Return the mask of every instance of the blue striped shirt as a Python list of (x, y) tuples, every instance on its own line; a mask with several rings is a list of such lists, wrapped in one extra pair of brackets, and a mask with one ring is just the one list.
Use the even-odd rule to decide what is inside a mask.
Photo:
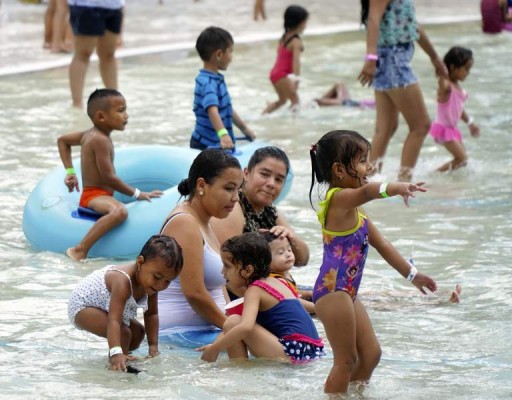
[(234, 144), (235, 142), (232, 125), (233, 113), (231, 99), (226, 86), (223, 74), (215, 73), (201, 68), (195, 80), (194, 101), (193, 111), (196, 117), (196, 122), (192, 137), (205, 146), (218, 146), (220, 141), (208, 115), (208, 108), (212, 106), (217, 107), (224, 126), (228, 132)]

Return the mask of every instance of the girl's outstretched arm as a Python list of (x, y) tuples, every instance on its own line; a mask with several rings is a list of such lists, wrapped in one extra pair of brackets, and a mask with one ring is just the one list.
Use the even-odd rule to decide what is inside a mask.
[(426, 182), (419, 182), (415, 184), (404, 182), (371, 182), (359, 188), (353, 189), (347, 188), (335, 193), (330, 203), (338, 209), (354, 209), (372, 200), (385, 198), (399, 195), (403, 197), (405, 205), (409, 207), (409, 197), (415, 197), (415, 192), (425, 192), (427, 191), (423, 186)]
[(398, 251), (380, 232), (368, 218), (369, 232), (369, 239), (370, 245), (376, 249), (386, 262), (421, 291), (424, 294), (426, 294), (424, 287), (428, 288), (430, 291), (435, 292), (437, 288), (436, 282), (428, 276), (416, 270), (407, 260), (402, 257)]

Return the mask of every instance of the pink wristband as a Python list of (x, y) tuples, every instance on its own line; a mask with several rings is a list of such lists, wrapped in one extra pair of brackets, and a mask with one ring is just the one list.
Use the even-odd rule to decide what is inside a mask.
[(366, 54), (365, 59), (365, 60), (370, 61), (377, 61), (379, 59), (378, 55), (374, 54)]

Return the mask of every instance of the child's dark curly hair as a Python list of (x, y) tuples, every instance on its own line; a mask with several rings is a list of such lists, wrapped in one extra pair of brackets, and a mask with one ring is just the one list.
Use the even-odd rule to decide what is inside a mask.
[(178, 243), (173, 237), (157, 234), (149, 238), (141, 250), (139, 255), (144, 257), (145, 262), (146, 261), (159, 258), (163, 260), (169, 268), (174, 269), (177, 275), (181, 272), (183, 265), (183, 258), (181, 246)]
[(240, 272), (247, 270), (249, 265), (253, 266), (254, 271), (247, 280), (247, 285), (259, 279), (268, 277), (270, 273), (270, 266), (272, 258), (270, 248), (266, 239), (259, 232), (250, 232), (233, 237), (224, 242), (221, 248), (221, 252), (229, 253), (231, 262), (236, 265), (240, 265)]
[(445, 55), (443, 61), (450, 72), (452, 66), (455, 68), (460, 68), (466, 65), (469, 60), (473, 59), (473, 53), (470, 49), (459, 46), (453, 46)]

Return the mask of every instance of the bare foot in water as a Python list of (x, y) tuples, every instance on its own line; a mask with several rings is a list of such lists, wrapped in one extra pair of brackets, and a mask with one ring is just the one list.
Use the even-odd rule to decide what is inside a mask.
[(461, 285), (457, 284), (455, 289), (451, 294), (450, 299), (449, 299), (451, 303), (460, 303), (460, 297), (462, 289), (461, 290)]
[(73, 248), (68, 248), (66, 251), (66, 255), (73, 260), (78, 261), (85, 259), (87, 255), (82, 252), (78, 251), (76, 247), (71, 247)]

